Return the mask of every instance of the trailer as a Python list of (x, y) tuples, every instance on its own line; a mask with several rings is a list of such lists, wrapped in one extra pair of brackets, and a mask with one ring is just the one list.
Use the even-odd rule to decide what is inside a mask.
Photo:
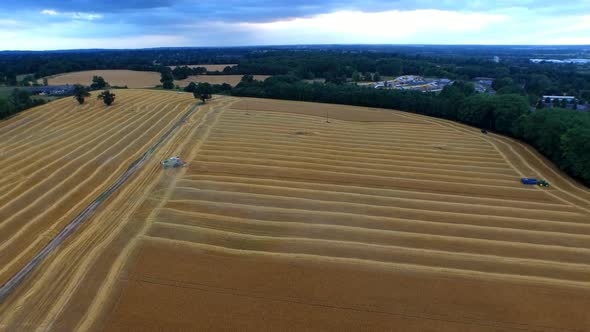
[(521, 183), (527, 185), (537, 185), (538, 182), (536, 178), (521, 178)]
[(549, 187), (549, 183), (546, 181), (542, 179), (530, 178), (521, 178), (521, 183), (527, 185), (537, 185), (541, 187)]

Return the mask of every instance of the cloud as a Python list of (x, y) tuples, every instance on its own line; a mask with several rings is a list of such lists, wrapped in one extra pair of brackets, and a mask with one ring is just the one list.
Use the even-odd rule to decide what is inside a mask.
[(104, 38), (82, 38), (62, 37), (42, 36), (26, 35), (28, 38), (21, 38), (25, 35), (14, 32), (6, 35), (0, 32), (0, 45), (6, 45), (9, 41), (12, 50), (49, 50), (91, 48), (119, 49), (140, 48), (148, 48), (157, 45), (161, 47), (188, 46), (188, 40), (184, 37), (172, 35), (140, 35), (125, 37), (116, 37), (108, 36)]
[(382, 12), (396, 10), (407, 11), (431, 9), (435, 10), (491, 13), (508, 8), (527, 8), (546, 15), (570, 15), (588, 12), (588, 0), (570, 0), (566, 2), (557, 2), (553, 0), (497, 0), (493, 1), (477, 0), (300, 0), (236, 0), (214, 1), (186, 0), (103, 0), (99, 1), (79, 0), (27, 0), (11, 1), (0, 1), (0, 12), (12, 10), (43, 10), (48, 8), (58, 12), (84, 12), (109, 14), (116, 13), (122, 13), (121, 20), (129, 13), (141, 13), (150, 16), (160, 11), (176, 14), (177, 19), (184, 20), (187, 16), (205, 18), (215, 21), (240, 22), (247, 16), (249, 22), (266, 22), (299, 17), (308, 17), (340, 11)]
[(422, 35), (436, 36), (442, 33), (451, 34), (471, 34), (493, 24), (507, 20), (507, 16), (496, 14), (466, 13), (436, 10), (421, 10), (405, 11), (395, 10), (390, 11), (370, 13), (355, 11), (342, 11), (305, 18), (299, 18), (266, 23), (239, 23), (238, 25), (246, 29), (255, 30), (263, 43), (272, 44), (280, 43), (281, 40), (296, 44), (313, 42), (318, 43), (328, 40), (329, 43), (376, 43), (380, 44), (406, 42), (411, 42), (413, 38), (418, 38)]
[(0, 19), (0, 28), (6, 28), (17, 27), (19, 24), (16, 20), (12, 19)]
[(91, 21), (103, 18), (103, 14), (97, 14), (81, 12), (59, 12), (55, 10), (51, 9), (45, 9), (40, 12), (43, 15), (54, 17), (58, 17), (76, 20), (84, 20)]
[[(99, 1), (85, 0), (27, 0), (9, 1), (5, 0), (0, 2), (0, 11), (5, 10), (42, 10), (47, 8), (51, 8), (56, 11), (68, 12), (72, 11), (95, 12), (117, 12), (129, 10), (147, 9), (171, 7), (180, 0), (143, 0), (139, 1), (135, 0), (103, 0)], [(191, 0), (187, 0), (188, 3), (195, 2)]]
[(212, 46), (331, 43), (442, 44), (508, 44), (589, 43), (590, 29), (590, 8), (587, 0), (572, 0), (560, 3), (550, 0), (344, 0), (236, 0), (214, 1), (182, 0), (104, 0), (100, 1), (82, 0), (14, 0), (0, 2), (0, 36), (14, 36), (0, 40), (1, 48), (49, 48), (117, 47), (121, 40), (128, 41), (128, 47), (186, 46)]
[(46, 9), (45, 9), (41, 11), (41, 14), (45, 15), (54, 16), (59, 14), (54, 10)]
[(103, 16), (100, 14), (83, 13), (79, 12), (74, 12), (76, 13), (69, 13), (69, 16), (74, 19), (82, 20), (86, 20), (91, 21), (97, 19), (101, 19)]

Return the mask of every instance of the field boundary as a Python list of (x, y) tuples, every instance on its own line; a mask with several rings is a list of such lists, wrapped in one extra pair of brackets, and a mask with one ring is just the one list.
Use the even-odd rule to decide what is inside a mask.
[(180, 119), (137, 159), (133, 161), (124, 173), (112, 184), (95, 199), (69, 223), (38, 253), (19, 271), (5, 283), (0, 288), (0, 304), (31, 274), (36, 267), (42, 263), (44, 259), (71, 235), (73, 234), (76, 229), (93, 215), (97, 208), (122, 186), (149, 158), (159, 146), (167, 140), (197, 109), (201, 103), (198, 103), (182, 115)]

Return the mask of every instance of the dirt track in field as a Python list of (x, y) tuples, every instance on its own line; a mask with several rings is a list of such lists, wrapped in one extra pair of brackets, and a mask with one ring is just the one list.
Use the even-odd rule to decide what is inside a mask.
[(160, 73), (156, 72), (151, 72), (124, 70), (94, 70), (90, 71), (85, 71), (62, 74), (50, 77), (49, 76), (48, 83), (50, 85), (67, 85), (80, 84), (88, 86), (92, 84), (92, 78), (95, 76), (101, 76), (112, 86), (126, 86), (129, 88), (146, 88), (153, 87), (160, 84)]
[[(477, 130), (451, 122), (399, 112), (334, 105), (220, 97), (198, 111), (158, 153), (156, 159), (178, 154), (190, 162), (187, 168), (162, 171), (154, 159), (68, 243), (52, 257), (28, 283), (0, 307), (1, 328), (9, 330), (130, 330), (286, 330), (523, 331), (586, 331), (590, 325), (590, 280), (590, 192), (565, 176), (528, 147), (498, 135), (482, 135)], [(39, 108), (0, 124), (0, 136), (6, 131), (7, 145), (20, 152), (17, 142), (34, 142), (36, 128), (59, 133), (54, 143), (77, 142), (60, 129), (59, 113)], [(156, 98), (169, 108), (176, 104), (178, 112), (152, 113), (173, 118), (193, 99), (168, 92), (129, 92), (128, 100)], [(550, 189), (521, 186), (520, 176), (540, 176), (554, 184)], [(30, 249), (34, 232), (13, 242)], [(64, 128), (94, 125), (108, 127), (97, 122), (79, 120)], [(45, 182), (24, 174), (14, 174), (7, 182), (33, 178), (41, 185)], [(21, 211), (31, 215), (43, 209), (24, 204)], [(132, 126), (121, 119), (104, 119), (125, 128)], [(49, 144), (49, 139), (38, 137), (39, 144)], [(1, 165), (13, 165), (3, 156)], [(58, 108), (60, 101), (43, 107)]]

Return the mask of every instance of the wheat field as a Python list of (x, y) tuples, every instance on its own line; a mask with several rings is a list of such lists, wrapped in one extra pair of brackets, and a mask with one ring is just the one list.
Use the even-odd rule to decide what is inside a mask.
[[(513, 140), (443, 120), (394, 111), (335, 105), (228, 97), (217, 97), (194, 114), (139, 173), (103, 206), (94, 217), (38, 269), (28, 281), (0, 307), (1, 327), (6, 330), (98, 330), (102, 331), (221, 330), (530, 331), (586, 331), (590, 325), (590, 191), (565, 176), (532, 149)], [(16, 246), (14, 253), (3, 246), (3, 263), (16, 261), (17, 252), (35, 249), (34, 243), (66, 223), (69, 213), (56, 220), (59, 211), (72, 211), (101, 188), (118, 166), (123, 167), (142, 147), (116, 135), (120, 130), (145, 145), (195, 101), (186, 94), (130, 90), (120, 97), (119, 109), (98, 110), (94, 103), (79, 109), (66, 99), (27, 112), (0, 125), (5, 175), (4, 188), (21, 188), (20, 196), (8, 195), (0, 204), (4, 219), (2, 237)], [(187, 168), (162, 170), (158, 160), (177, 154), (188, 161)], [(543, 177), (553, 184), (547, 189), (520, 185), (521, 176)], [(34, 177), (39, 165), (63, 181)], [(71, 207), (41, 205), (51, 197), (68, 201)], [(85, 158), (73, 148), (86, 152), (87, 164), (70, 162), (66, 156)], [(29, 174), (13, 163), (27, 155)], [(59, 121), (60, 114), (69, 112), (68, 122)], [(24, 198), (17, 204), (8, 199)]]
[(113, 86), (126, 86), (129, 88), (148, 88), (160, 85), (160, 73), (156, 72), (137, 71), (127, 70), (92, 70), (88, 71), (84, 71), (61, 74), (52, 76), (48, 78), (48, 85), (68, 85), (79, 84), (87, 86), (91, 85), (94, 76), (100, 76), (104, 78), (106, 82)]
[[(91, 85), (93, 76), (102, 76), (109, 85), (114, 86), (133, 88), (149, 88), (161, 85), (160, 78), (160, 73), (154, 72), (123, 70), (93, 70), (89, 71), (84, 71), (61, 74), (48, 77), (48, 85), (68, 85), (81, 84), (87, 86)], [(194, 75), (182, 80), (175, 80), (173, 84), (183, 87), (187, 86), (190, 82), (200, 83), (221, 84), (226, 83), (235, 86), (240, 82), (242, 75)], [(263, 75), (254, 75), (254, 79), (262, 81), (271, 76)], [(217, 69), (216, 65), (212, 65), (207, 68)]]

